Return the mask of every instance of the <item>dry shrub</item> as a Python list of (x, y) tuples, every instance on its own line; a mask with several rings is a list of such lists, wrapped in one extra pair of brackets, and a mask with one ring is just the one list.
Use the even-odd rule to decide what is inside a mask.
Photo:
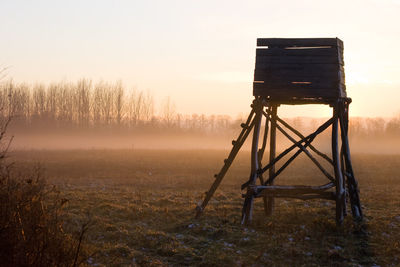
[(82, 227), (78, 240), (71, 235), (64, 232), (63, 227), (63, 205), (68, 201), (60, 198), (54, 187), (50, 188), (46, 184), (40, 173), (39, 169), (32, 170), (30, 174), (22, 177), (11, 170), (9, 166), (1, 166), (0, 189), (0, 261), (3, 266), (75, 266), (80, 264), (85, 259), (80, 255), (82, 238), (87, 228), (87, 224)]

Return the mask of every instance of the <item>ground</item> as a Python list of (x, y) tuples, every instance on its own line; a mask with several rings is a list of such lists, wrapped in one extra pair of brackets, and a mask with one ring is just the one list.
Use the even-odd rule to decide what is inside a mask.
[[(362, 224), (354, 224), (350, 211), (342, 227), (336, 227), (334, 203), (324, 200), (302, 201), (277, 199), (274, 214), (270, 217), (265, 217), (261, 200), (256, 201), (253, 224), (247, 227), (240, 226), (240, 219), (242, 202), (240, 186), (249, 176), (249, 152), (241, 152), (200, 219), (194, 219), (196, 203), (200, 201), (213, 181), (213, 175), (218, 172), (228, 151), (194, 150), (132, 150), (13, 151), (10, 155), (10, 160), (14, 161), (17, 168), (23, 169), (39, 163), (42, 167), (49, 183), (57, 186), (62, 197), (68, 200), (65, 217), (67, 231), (76, 231), (82, 221), (91, 220), (90, 229), (85, 238), (86, 247), (93, 253), (86, 262), (90, 266), (177, 266), (188, 265), (211, 266), (400, 266), (400, 180), (400, 155), (384, 155), (354, 154), (353, 159), (355, 173), (360, 185), (360, 193), (365, 219)], [(283, 174), (281, 184), (321, 184), (325, 181), (308, 158), (298, 158)]]

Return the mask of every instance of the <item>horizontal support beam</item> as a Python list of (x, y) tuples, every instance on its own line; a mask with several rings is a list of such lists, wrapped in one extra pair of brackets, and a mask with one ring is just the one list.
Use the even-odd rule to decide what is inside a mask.
[(324, 199), (331, 200), (335, 201), (336, 199), (335, 192), (324, 192), (324, 194), (319, 194), (301, 195), (291, 195), (277, 194), (273, 194), (273, 197), (276, 198), (292, 198), (304, 200), (317, 199)]
[(256, 51), (256, 56), (284, 56), (297, 56), (302, 57), (300, 56), (307, 57), (313, 56), (328, 57), (337, 57), (343, 54), (340, 48), (338, 51), (337, 47), (310, 48), (300, 49), (288, 49), (276, 47), (272, 48), (257, 48)]
[(342, 66), (344, 65), (344, 61), (337, 55), (323, 56), (314, 55), (308, 56), (298, 56), (294, 55), (278, 56), (274, 56), (272, 55), (268, 56), (260, 55), (256, 57), (256, 68), (259, 67), (263, 68), (264, 67), (268, 67), (269, 65), (280, 64), (336, 64)]
[(319, 186), (310, 186), (300, 185), (286, 186), (280, 185), (260, 186), (256, 186), (254, 191), (258, 194), (256, 195), (258, 196), (266, 194), (304, 194), (317, 193), (321, 193), (329, 189), (334, 187), (336, 185), (333, 183), (327, 183), (327, 184)]

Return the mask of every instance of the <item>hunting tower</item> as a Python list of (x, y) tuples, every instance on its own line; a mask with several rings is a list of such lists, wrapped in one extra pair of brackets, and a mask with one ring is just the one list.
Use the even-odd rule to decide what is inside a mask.
[[(304, 200), (319, 198), (335, 201), (336, 205), (336, 221), (340, 226), (346, 213), (346, 203), (349, 198), (353, 217), (358, 220), (362, 219), (362, 212), (359, 197), (357, 181), (354, 176), (351, 160), (348, 137), (348, 116), (351, 99), (347, 97), (345, 83), (343, 49), (343, 42), (337, 38), (262, 38), (257, 40), (256, 58), (254, 75), (253, 90), (254, 100), (251, 106), (251, 111), (246, 122), (241, 124), (242, 130), (237, 139), (232, 141), (233, 147), (220, 172), (215, 175), (215, 180), (202, 202), (197, 207), (197, 217), (201, 214), (221, 182), (233, 161), (249, 134), (253, 131), (251, 153), (251, 169), (249, 178), (242, 186), (242, 190), (246, 190), (242, 212), (242, 224), (251, 223), (254, 199), (262, 197), (264, 201), (264, 209), (267, 216), (272, 213), (274, 205), (274, 198), (296, 198)], [(280, 105), (303, 105), (314, 104), (329, 105), (333, 111), (332, 117), (308, 135), (304, 135), (279, 117), (277, 112)], [(288, 165), (301, 153), (305, 154), (318, 168), (327, 179), (327, 183), (318, 186), (302, 185), (292, 186), (274, 185), (277, 178)], [(311, 144), (317, 135), (329, 128), (331, 129), (331, 152), (329, 156), (320, 151)], [(276, 156), (276, 133), (277, 129), (293, 144)], [(269, 134), (269, 160), (263, 165), (262, 161), (268, 141)], [(325, 168), (317, 159), (326, 161), (331, 166), (330, 170)], [(286, 156), (286, 161), (276, 169), (276, 164)], [(263, 118), (265, 119), (264, 134), (260, 136)]]

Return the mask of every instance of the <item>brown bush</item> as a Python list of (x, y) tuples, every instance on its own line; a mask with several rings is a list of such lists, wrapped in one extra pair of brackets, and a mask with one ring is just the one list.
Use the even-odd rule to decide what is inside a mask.
[(80, 254), (82, 237), (87, 228), (87, 224), (82, 227), (78, 240), (63, 230), (63, 207), (67, 200), (60, 198), (54, 187), (50, 188), (46, 184), (44, 179), (42, 178), (39, 170), (33, 170), (30, 175), (21, 177), (12, 172), (9, 167), (2, 166), (0, 181), (0, 262), (5, 266), (75, 266), (81, 263), (84, 259)]

